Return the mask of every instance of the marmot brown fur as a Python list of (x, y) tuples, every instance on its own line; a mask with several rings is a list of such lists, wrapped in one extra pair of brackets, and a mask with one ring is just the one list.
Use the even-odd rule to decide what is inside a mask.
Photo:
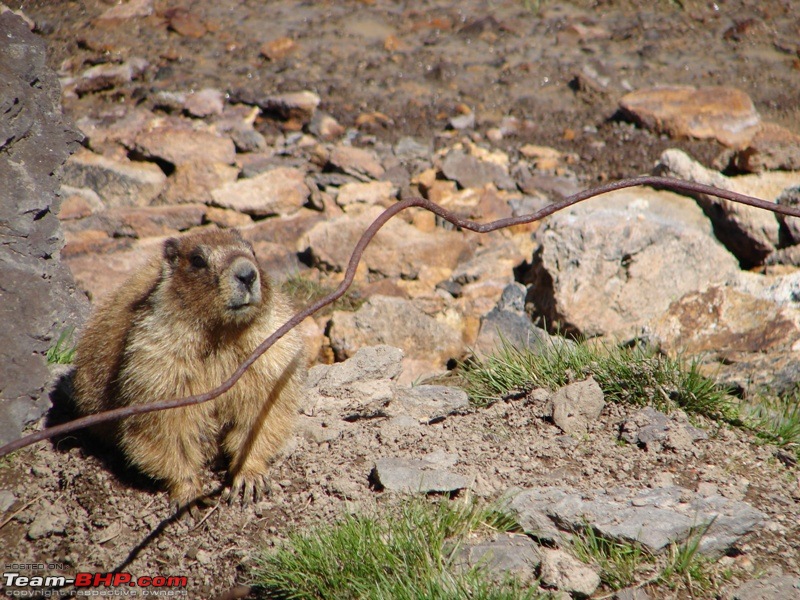
[[(209, 391), (227, 379), (258, 344), (293, 315), (289, 303), (259, 267), (252, 248), (236, 230), (205, 230), (165, 241), (162, 255), (136, 273), (94, 313), (76, 348), (75, 401), (80, 412), (87, 414), (124, 406), (177, 398)], [(230, 391), (207, 403), (130, 417), (117, 423), (112, 433), (128, 460), (143, 472), (166, 483), (172, 503), (179, 507), (192, 503), (202, 492), (201, 475), (205, 466), (221, 450), (228, 458), (232, 494), (243, 493), (245, 502), (267, 490), (269, 462), (290, 434), (307, 366), (300, 334), (293, 329), (257, 360)]]

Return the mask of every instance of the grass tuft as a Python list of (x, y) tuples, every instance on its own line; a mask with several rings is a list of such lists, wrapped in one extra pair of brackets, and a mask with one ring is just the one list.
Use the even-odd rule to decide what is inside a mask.
[(758, 437), (765, 441), (791, 452), (800, 460), (800, 392), (796, 391), (788, 395), (777, 397), (760, 397), (754, 402), (748, 404), (743, 408), (744, 421)]
[(462, 365), (462, 374), (473, 402), (480, 406), (486, 405), (505, 395), (541, 387), (554, 390), (569, 383), (592, 375), (611, 401), (642, 406), (651, 405), (666, 412), (678, 407), (688, 412), (726, 420), (736, 420), (737, 410), (726, 390), (700, 373), (698, 363), (667, 357), (650, 348), (602, 346), (585, 341), (574, 343), (555, 343), (537, 353), (527, 349), (519, 349), (504, 341), (495, 354)]
[[(333, 292), (337, 287), (322, 283), (318, 278), (316, 279), (297, 273), (288, 277), (282, 284), (282, 288), (294, 301), (297, 306), (305, 307), (319, 300)], [(358, 293), (351, 288), (331, 306), (322, 309), (322, 315), (334, 310), (357, 311), (365, 301)]]
[(527, 588), (515, 580), (492, 581), (479, 569), (462, 570), (454, 567), (454, 560), (468, 535), (476, 531), (517, 525), (496, 509), (477, 506), (474, 502), (441, 502), (433, 504), (418, 500), (395, 507), (381, 518), (366, 516), (347, 516), (340, 522), (292, 535), (283, 546), (260, 557), (255, 575), (256, 585), (265, 597), (301, 599), (410, 599), (427, 598), (442, 599), (471, 598), (493, 600), (547, 597), (539, 595), (538, 588)]
[(634, 585), (644, 570), (652, 570), (653, 558), (639, 544), (622, 542), (608, 539), (597, 534), (590, 525), (586, 524), (583, 529), (572, 537), (572, 550), (579, 559), (587, 563), (593, 563), (598, 567), (601, 582), (612, 590), (617, 590)]
[(76, 349), (76, 345), (72, 339), (75, 327), (69, 326), (62, 331), (54, 345), (46, 351), (45, 356), (48, 364), (71, 364), (74, 360)]

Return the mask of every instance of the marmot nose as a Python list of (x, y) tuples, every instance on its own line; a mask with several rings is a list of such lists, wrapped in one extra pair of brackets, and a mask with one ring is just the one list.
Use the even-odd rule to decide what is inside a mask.
[(250, 263), (240, 263), (236, 268), (234, 274), (237, 280), (244, 284), (249, 291), (257, 277), (257, 271)]

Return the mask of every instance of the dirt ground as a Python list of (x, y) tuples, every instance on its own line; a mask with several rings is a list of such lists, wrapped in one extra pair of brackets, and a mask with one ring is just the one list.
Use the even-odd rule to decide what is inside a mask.
[[(672, 140), (637, 128), (617, 118), (617, 101), (626, 91), (656, 84), (732, 85), (749, 93), (762, 117), (800, 132), (800, 14), (791, 0), (744, 1), (574, 2), (508, 0), (406, 3), (389, 0), (337, 1), (155, 0), (153, 15), (114, 23), (96, 19), (115, 2), (47, 0), (5, 2), (31, 16), (50, 47), (49, 64), (62, 73), (76, 73), (93, 64), (142, 57), (150, 63), (144, 79), (122, 88), (63, 99), (69, 117), (112, 115), (119, 107), (140, 104), (153, 109), (155, 93), (216, 87), (235, 98), (245, 90), (267, 94), (311, 89), (323, 99), (320, 108), (357, 133), (359, 140), (395, 140), (411, 135), (435, 148), (451, 139), (447, 120), (470, 109), (476, 114), (475, 139), (484, 140), (492, 127), (508, 131), (492, 144), (512, 155), (524, 143), (550, 146), (580, 156), (573, 168), (583, 184), (646, 173), (664, 149), (678, 146), (710, 166), (724, 149), (713, 141)], [(274, 469), (273, 497), (252, 507), (213, 505), (199, 522), (171, 518), (166, 496), (155, 484), (124, 468), (118, 458), (73, 436), (29, 448), (0, 463), (0, 488), (15, 493), (17, 517), (0, 527), (3, 563), (61, 563), (64, 572), (116, 570), (141, 575), (187, 575), (190, 598), (211, 598), (248, 579), (253, 553), (282, 539), (291, 528), (334, 519), (350, 510), (368, 510), (388, 499), (369, 485), (369, 473), (376, 458), (392, 455), (422, 456), (440, 450), (459, 455), (455, 470), (476, 479), (476, 493), (490, 499), (510, 488), (559, 483), (579, 490), (620, 485), (643, 486), (659, 477), (693, 489), (706, 481), (767, 514), (768, 525), (746, 539), (729, 563), (736, 574), (728, 588), (759, 573), (800, 573), (800, 484), (796, 471), (775, 460), (775, 448), (755, 445), (744, 433), (707, 423), (711, 435), (687, 453), (651, 452), (616, 442), (625, 410), (611, 406), (586, 439), (567, 444), (556, 428), (536, 416), (536, 407), (517, 400), (431, 424), (401, 430), (382, 419), (335, 423), (339, 435), (321, 444), (298, 435)], [(286, 57), (268, 61), (259, 49), (266, 43), (287, 36), (296, 46)], [(176, 9), (190, 13), (197, 37), (174, 30)], [(30, 529), (39, 517), (48, 515), (50, 535), (31, 540)], [(270, 141), (281, 133), (274, 121), (263, 119), (256, 126)], [(221, 486), (221, 470), (208, 480), (209, 492)]]

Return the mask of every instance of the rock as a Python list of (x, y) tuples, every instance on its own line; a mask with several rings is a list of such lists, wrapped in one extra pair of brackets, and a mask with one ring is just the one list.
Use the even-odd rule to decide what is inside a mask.
[(431, 462), (423, 460), (400, 458), (381, 458), (376, 461), (370, 477), (378, 486), (388, 491), (404, 493), (445, 493), (454, 492), (469, 486), (469, 480), (465, 477), (441, 468), (437, 468)]
[(312, 118), (308, 126), (309, 132), (323, 140), (329, 141), (342, 136), (346, 130), (334, 117), (326, 113), (316, 112)]
[[(746, 266), (762, 264), (767, 255), (775, 249), (779, 242), (779, 224), (774, 214), (768, 211), (703, 194), (692, 194), (714, 224), (715, 236)], [(654, 173), (740, 192), (730, 179), (715, 171), (705, 168), (682, 151), (671, 149), (662, 153)]]
[(65, 508), (59, 504), (52, 504), (44, 500), (41, 507), (36, 513), (34, 519), (27, 532), (28, 538), (32, 540), (40, 539), (55, 534), (64, 534), (69, 524), (70, 520)]
[(598, 490), (576, 493), (553, 487), (529, 489), (518, 493), (508, 505), (527, 533), (549, 539), (559, 540), (559, 529), (570, 531), (580, 530), (589, 525), (606, 538), (628, 542), (638, 542), (648, 551), (656, 554), (665, 550), (670, 544), (683, 542), (700, 527), (708, 526), (699, 542), (699, 553), (717, 557), (730, 548), (740, 538), (761, 524), (766, 516), (748, 504), (719, 496), (702, 497), (684, 488), (670, 486), (641, 490), (617, 488), (609, 491)]
[(469, 398), (466, 392), (461, 389), (454, 387), (434, 385), (419, 385), (411, 387), (401, 387), (396, 390), (395, 396), (387, 410), (387, 416), (410, 416), (421, 422), (428, 423), (437, 422), (452, 414), (465, 410), (469, 407)]
[(97, 270), (97, 252), (78, 254), (64, 257), (64, 261), (74, 274), (79, 289), (88, 294), (95, 303), (117, 288), (126, 280), (152, 256), (160, 251), (160, 247), (163, 243), (163, 238), (148, 238), (144, 240), (133, 242), (127, 242), (120, 248), (103, 252), (103, 270)]
[(593, 378), (590, 377), (583, 381), (572, 383), (557, 390), (550, 400), (551, 414), (553, 421), (564, 433), (572, 435), (582, 435), (588, 432), (591, 427), (597, 420), (605, 405), (602, 389)]
[(624, 339), (637, 335), (650, 320), (665, 312), (670, 303), (688, 293), (733, 279), (740, 272), (736, 259), (710, 236), (709, 225), (699, 208), (673, 193), (640, 189), (607, 194), (599, 203), (578, 207), (553, 215), (545, 226), (536, 232), (535, 238), (541, 246), (533, 256), (532, 269), (524, 278), (524, 282), (533, 284), (529, 298), (535, 309), (535, 315), (542, 315), (550, 327), (559, 327), (562, 332), (578, 332), (590, 337), (606, 334)]
[(287, 216), (296, 212), (307, 202), (310, 192), (305, 183), (305, 174), (298, 169), (286, 167), (278, 167), (251, 178), (239, 180), (225, 185), (211, 192), (214, 204), (221, 207), (233, 209), (257, 217), (274, 215)]
[(74, 219), (82, 219), (95, 213), (103, 211), (105, 207), (96, 192), (88, 188), (76, 188), (62, 184), (59, 194), (63, 199), (59, 216), (62, 221), (66, 221)]
[(459, 150), (453, 150), (447, 154), (442, 164), (442, 172), (446, 178), (455, 181), (463, 188), (480, 188), (491, 183), (502, 189), (515, 189), (516, 185), (505, 169), (496, 163), (483, 160)]
[(433, 370), (443, 367), (451, 359), (460, 357), (464, 351), (460, 334), (447, 325), (443, 324), (419, 310), (412, 302), (400, 298), (384, 296), (371, 296), (357, 312), (334, 311), (329, 331), (332, 349), (340, 360), (351, 357), (362, 347), (375, 344), (386, 344), (401, 348), (407, 358), (426, 360)]
[(301, 123), (309, 123), (321, 101), (319, 95), (309, 91), (292, 92), (275, 95), (251, 87), (235, 89), (231, 95), (230, 102), (241, 103), (259, 106), (265, 113), (271, 114), (287, 121), (295, 120)]
[(98, 18), (100, 20), (113, 20), (117, 19), (122, 20), (150, 16), (153, 12), (153, 0), (130, 0), (127, 2), (118, 4), (104, 11)]
[(162, 198), (165, 203), (173, 204), (202, 202), (209, 203), (213, 201), (213, 191), (228, 184), (232, 184), (237, 181), (239, 171), (237, 167), (228, 164), (216, 162), (194, 161), (175, 166), (174, 172), (168, 179)]
[(336, 197), (336, 203), (346, 211), (354, 205), (365, 205), (369, 206), (377, 204), (385, 205), (390, 200), (394, 193), (394, 187), (392, 183), (388, 181), (375, 181), (364, 183), (347, 183), (340, 188)]
[(620, 438), (632, 444), (639, 444), (651, 451), (659, 452), (663, 446), (681, 451), (688, 450), (695, 441), (708, 439), (706, 432), (691, 425), (683, 412), (677, 411), (675, 415), (668, 416), (650, 407), (645, 407), (635, 413), (623, 423), (621, 427)]
[(330, 164), (341, 171), (365, 181), (372, 179), (379, 179), (383, 176), (385, 171), (378, 158), (374, 153), (368, 150), (349, 146), (338, 145), (331, 152), (329, 159)]
[(691, 86), (666, 86), (639, 90), (626, 94), (620, 101), (621, 110), (640, 125), (656, 132), (678, 137), (712, 138), (729, 147), (740, 148), (747, 145), (759, 129), (760, 117), (748, 95), (737, 88), (711, 86), (698, 88)]
[(60, 334), (69, 327), (80, 328), (88, 314), (88, 304), (77, 288), (69, 269), (59, 260), (64, 237), (58, 219), (60, 199), (57, 194), (61, 184), (57, 176), (60, 167), (71, 153), (76, 150), (82, 137), (61, 112), (60, 85), (54, 72), (46, 66), (46, 48), (43, 38), (32, 33), (24, 20), (10, 12), (0, 13), (0, 68), (3, 92), (0, 96), (0, 265), (0, 371), (0, 444), (5, 444), (19, 437), (24, 426), (39, 419), (50, 406), (48, 395), (52, 380), (44, 355)]
[(132, 58), (128, 61), (120, 64), (106, 63), (95, 65), (86, 69), (74, 83), (74, 91), (80, 95), (123, 86), (140, 77), (149, 65), (147, 61), (141, 58)]
[(205, 88), (196, 92), (187, 95), (184, 104), (186, 111), (193, 116), (200, 118), (215, 115), (222, 115), (224, 107), (224, 94), (220, 90), (212, 88)]
[(194, 162), (219, 163), (230, 165), (235, 161), (235, 148), (232, 140), (208, 131), (190, 129), (181, 124), (174, 126), (168, 124), (141, 132), (135, 139), (135, 144), (137, 151), (147, 158), (163, 160), (175, 165), (183, 165)]
[[(388, 277), (417, 278), (422, 266), (453, 268), (471, 253), (470, 243), (459, 233), (440, 229), (432, 233), (424, 233), (400, 219), (392, 219), (384, 225), (364, 252), (363, 262), (368, 270)], [(345, 269), (358, 239), (382, 210), (376, 206), (365, 210), (354, 218), (350, 216), (343, 216), (321, 222), (309, 230), (298, 243), (298, 251), (308, 253), (315, 266), (340, 271)]]
[(579, 561), (562, 550), (546, 548), (540, 548), (541, 558), (540, 575), (542, 583), (549, 587), (553, 587), (559, 590), (565, 591), (578, 598), (591, 596), (600, 584), (600, 577), (594, 570)]
[(701, 292), (692, 292), (673, 302), (662, 315), (651, 323), (652, 334), (660, 341), (664, 349), (675, 352), (682, 351), (692, 354), (715, 353), (721, 358), (734, 358), (737, 354), (764, 353), (792, 348), (800, 339), (800, 313), (787, 306), (781, 306), (779, 302), (736, 290), (726, 286), (712, 286)]
[[(791, 243), (795, 245), (800, 244), (800, 218), (781, 215), (775, 215), (781, 225), (788, 233), (791, 239)], [(776, 200), (777, 204), (796, 208), (800, 206), (800, 185), (796, 185), (783, 190)]]
[(297, 49), (297, 44), (290, 37), (282, 37), (263, 43), (260, 47), (260, 53), (269, 60), (276, 61), (285, 58)]
[(509, 284), (504, 288), (500, 299), (496, 306), (489, 312), (483, 315), (480, 320), (480, 327), (477, 338), (472, 348), (476, 354), (485, 356), (495, 352), (507, 344), (517, 349), (526, 349), (537, 353), (545, 350), (556, 342), (546, 331), (533, 325), (529, 317), (524, 311), (525, 298), (527, 291), (521, 284), (515, 282)]
[(319, 222), (323, 221), (327, 216), (323, 213), (306, 208), (302, 208), (290, 216), (265, 219), (250, 224), (245, 227), (241, 227), (242, 235), (252, 243), (259, 241), (267, 241), (284, 245), (291, 248), (297, 247), (300, 243), (300, 239)]
[(359, 412), (365, 407), (386, 404), (392, 400), (396, 385), (395, 380), (399, 377), (402, 370), (403, 350), (385, 345), (377, 346), (366, 346), (358, 350), (354, 355), (343, 362), (332, 365), (318, 365), (309, 370), (306, 399), (303, 406), (305, 414), (339, 412)]
[(113, 160), (93, 153), (82, 148), (72, 156), (64, 166), (62, 175), (64, 184), (79, 188), (89, 188), (97, 194), (107, 207), (146, 206), (164, 189), (167, 178), (159, 167), (151, 163)]
[(778, 575), (756, 580), (747, 582), (737, 588), (733, 595), (733, 600), (770, 600), (774, 599), (791, 600), (800, 600), (800, 577), (789, 575)]
[(183, 7), (177, 7), (164, 10), (164, 15), (167, 19), (169, 29), (182, 36), (197, 39), (203, 37), (208, 31), (207, 27), (199, 17), (188, 9)]
[(472, 112), (452, 117), (449, 120), (449, 124), (452, 129), (458, 130), (473, 129), (475, 125), (475, 113)]
[(140, 238), (175, 235), (181, 232), (203, 224), (207, 209), (205, 205), (195, 204), (188, 204), (179, 206), (166, 206), (131, 208), (121, 208), (109, 209), (89, 218), (83, 219), (78, 225), (86, 229), (94, 229), (104, 231), (109, 237), (118, 238)]
[(4, 513), (10, 509), (16, 501), (16, 497), (11, 491), (7, 490), (0, 490), (0, 513)]
[(756, 173), (771, 170), (784, 170), (795, 171), (800, 170), (800, 136), (776, 123), (764, 122), (745, 148), (736, 152), (731, 161), (736, 168), (742, 171)]
[(538, 544), (526, 536), (516, 534), (500, 533), (487, 540), (475, 543), (468, 543), (460, 549), (455, 558), (455, 566), (466, 570), (477, 567), (483, 571), (492, 581), (502, 581), (506, 576), (511, 576), (527, 584), (534, 584), (536, 580), (536, 571), (542, 561)]
[(614, 600), (651, 600), (651, 598), (643, 588), (637, 588), (625, 588), (615, 593)]

